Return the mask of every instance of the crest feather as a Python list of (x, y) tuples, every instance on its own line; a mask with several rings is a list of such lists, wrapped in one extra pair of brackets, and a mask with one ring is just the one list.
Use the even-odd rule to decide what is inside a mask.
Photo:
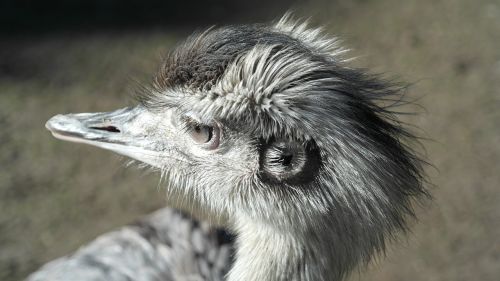
[(273, 25), (273, 29), (278, 32), (286, 34), (289, 36), (298, 40), (316, 52), (323, 55), (328, 55), (333, 59), (337, 61), (345, 61), (342, 57), (350, 49), (346, 49), (341, 46), (341, 42), (338, 38), (327, 35), (322, 27), (310, 28), (308, 20), (299, 20), (294, 18), (290, 12), (288, 12), (277, 22)]

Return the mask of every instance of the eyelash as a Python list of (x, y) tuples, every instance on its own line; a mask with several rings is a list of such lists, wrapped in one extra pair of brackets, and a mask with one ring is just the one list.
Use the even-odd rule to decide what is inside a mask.
[(189, 133), (194, 127), (199, 126), (204, 126), (204, 124), (200, 122), (199, 122), (192, 118), (188, 116), (185, 116), (181, 118), (180, 130), (184, 132), (182, 133)]

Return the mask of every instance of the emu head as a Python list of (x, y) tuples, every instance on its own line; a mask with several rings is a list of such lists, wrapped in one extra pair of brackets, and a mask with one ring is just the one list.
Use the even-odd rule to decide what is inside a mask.
[(307, 28), (305, 24), (291, 23), (286, 17), (273, 26), (256, 25), (238, 26), (213, 29), (194, 35), (168, 55), (150, 87), (141, 94), (139, 106), (106, 113), (85, 113), (54, 116), (47, 124), (47, 128), (58, 138), (92, 145), (117, 152), (147, 164), (161, 171), (167, 186), (169, 201), (177, 207), (195, 210), (199, 214), (222, 223), (238, 233), (249, 224), (261, 227), (269, 232), (291, 236), (308, 257), (315, 260), (315, 267), (332, 267), (332, 277), (340, 278), (355, 265), (383, 249), (386, 238), (405, 226), (406, 217), (412, 214), (412, 199), (425, 193), (421, 183), (421, 165), (417, 157), (403, 142), (411, 136), (382, 102), (399, 99), (399, 89), (361, 71), (348, 67), (335, 40), (326, 38), (320, 30)]

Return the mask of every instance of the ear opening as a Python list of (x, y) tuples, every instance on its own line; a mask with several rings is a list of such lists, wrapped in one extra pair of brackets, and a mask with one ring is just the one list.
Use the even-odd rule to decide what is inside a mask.
[(297, 185), (301, 185), (313, 182), (318, 173), (322, 163), (319, 149), (314, 140), (303, 141), (299, 141), (291, 139), (275, 138), (274, 137), (267, 140), (261, 139), (259, 146), (260, 157), (259, 160), (260, 171), (259, 176), (265, 181), (276, 184), (282, 184), (284, 183)]

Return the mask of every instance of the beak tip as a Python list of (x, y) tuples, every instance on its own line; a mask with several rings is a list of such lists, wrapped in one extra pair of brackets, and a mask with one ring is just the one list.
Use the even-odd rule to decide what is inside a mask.
[(54, 131), (55, 127), (57, 126), (56, 124), (60, 123), (61, 118), (62, 120), (63, 115), (59, 114), (58, 114), (49, 119), (45, 124), (45, 128), (50, 131)]
[(50, 131), (54, 130), (53, 129), (52, 124), (53, 124), (53, 120), (55, 116), (51, 118), (47, 121), (46, 120), (45, 127), (46, 129)]
[(49, 119), (45, 124), (45, 128), (54, 134), (55, 133), (63, 133), (68, 132), (68, 133), (81, 131), (81, 123), (70, 115), (68, 115), (58, 114)]

